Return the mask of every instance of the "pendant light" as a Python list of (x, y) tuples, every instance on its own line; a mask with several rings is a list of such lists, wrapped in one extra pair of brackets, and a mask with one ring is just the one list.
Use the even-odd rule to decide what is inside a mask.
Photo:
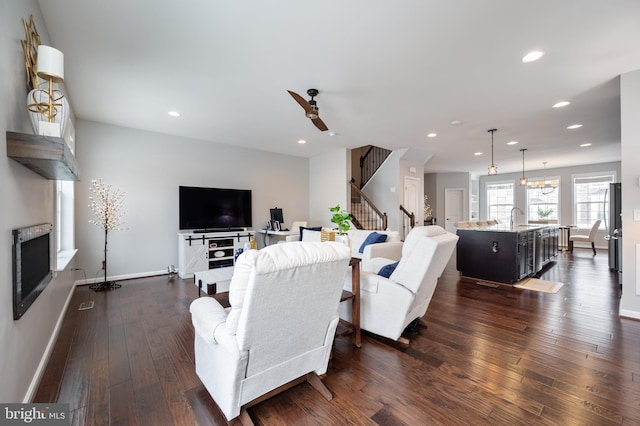
[(491, 163), (488, 167), (488, 175), (497, 175), (498, 171), (497, 170), (497, 166), (494, 162), (494, 154), (493, 149), (494, 145), (493, 140), (493, 135), (496, 130), (497, 132), (497, 129), (491, 129), (487, 131), (491, 133)]
[(525, 151), (528, 149), (520, 149), (520, 150), (522, 153), (522, 176), (519, 181), (520, 186), (524, 186), (527, 185), (527, 179), (525, 176), (524, 159)]

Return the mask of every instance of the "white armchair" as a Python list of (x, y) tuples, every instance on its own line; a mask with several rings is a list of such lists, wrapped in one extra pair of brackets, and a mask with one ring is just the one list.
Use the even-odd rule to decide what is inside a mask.
[[(432, 225), (413, 228), (408, 235), (404, 243), (393, 242), (376, 244), (371, 247), (371, 258), (361, 265), (360, 324), (362, 329), (393, 340), (399, 340), (403, 343), (409, 342), (401, 337), (404, 329), (411, 323), (425, 314), (435, 289), (437, 282), (453, 253), (459, 236), (444, 230), (441, 226)], [(378, 274), (380, 267), (397, 261), (398, 263), (388, 279)], [(349, 304), (342, 304), (340, 308), (340, 317), (351, 322), (351, 313)], [(351, 289), (350, 275), (345, 282), (345, 289)]]
[(329, 400), (332, 395), (317, 376), (326, 372), (338, 320), (338, 308), (350, 257), (349, 249), (343, 244), (334, 242), (326, 243), (295, 242), (297, 243), (271, 245), (261, 250), (251, 250), (244, 253), (237, 259), (229, 291), (230, 308), (224, 309), (214, 298), (204, 297), (192, 302), (190, 309), (195, 330), (195, 353), (196, 373), (227, 419), (231, 420), (239, 415), (248, 416), (244, 408), (252, 401), (271, 391), (300, 378), (305, 378)]

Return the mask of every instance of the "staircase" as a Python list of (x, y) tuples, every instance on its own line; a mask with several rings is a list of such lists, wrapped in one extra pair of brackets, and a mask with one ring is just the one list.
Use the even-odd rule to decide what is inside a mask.
[(364, 154), (360, 156), (359, 162), (360, 168), (360, 183), (357, 185), (355, 179), (351, 178), (351, 202), (350, 211), (352, 218), (352, 222), (356, 228), (360, 229), (381, 230), (387, 229), (387, 215), (379, 210), (374, 204), (361, 190), (385, 161), (392, 151), (387, 149), (373, 146), (367, 146)]
[(383, 163), (392, 151), (387, 149), (373, 146), (369, 146), (365, 154), (360, 157), (360, 189), (362, 189)]
[(350, 180), (351, 190), (351, 204), (350, 213), (352, 217), (352, 222), (357, 229), (378, 230), (387, 230), (388, 221), (387, 214), (381, 212), (361, 190), (356, 184), (354, 179)]

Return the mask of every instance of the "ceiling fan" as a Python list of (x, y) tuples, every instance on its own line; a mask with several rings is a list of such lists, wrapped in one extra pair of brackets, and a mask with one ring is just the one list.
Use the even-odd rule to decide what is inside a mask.
[(313, 98), (318, 95), (319, 91), (316, 89), (308, 89), (307, 94), (312, 98), (308, 101), (301, 96), (295, 92), (289, 91), (288, 92), (305, 111), (305, 114), (307, 118), (311, 119), (312, 123), (321, 131), (326, 131), (329, 129), (325, 124), (319, 117), (319, 110), (316, 102)]

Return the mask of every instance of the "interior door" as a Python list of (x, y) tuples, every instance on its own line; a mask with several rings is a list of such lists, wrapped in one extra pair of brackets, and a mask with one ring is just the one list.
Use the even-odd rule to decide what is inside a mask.
[[(403, 205), (408, 212), (413, 212), (417, 219), (420, 206), (420, 202), (423, 198), (420, 194), (420, 179), (413, 177), (405, 176), (404, 181), (404, 196)], [(406, 236), (410, 230), (410, 219), (403, 214), (403, 226), (404, 236)]]
[(450, 232), (456, 233), (455, 223), (459, 221), (465, 220), (465, 205), (464, 200), (465, 190), (461, 188), (445, 188), (445, 203), (444, 207), (445, 215), (445, 229)]

